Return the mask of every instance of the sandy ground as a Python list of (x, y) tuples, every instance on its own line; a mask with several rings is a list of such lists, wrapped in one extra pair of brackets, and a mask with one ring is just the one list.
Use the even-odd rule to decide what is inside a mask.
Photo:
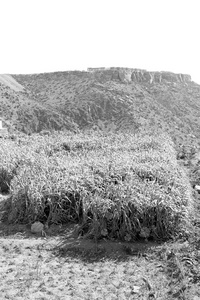
[(181, 297), (182, 290), (179, 288), (175, 294), (177, 282), (172, 281), (174, 275), (176, 270), (172, 274), (170, 279), (165, 265), (160, 257), (163, 245), (143, 241), (139, 243), (123, 243), (103, 240), (97, 243), (78, 237), (73, 233), (74, 225), (66, 226), (61, 227), (57, 225), (51, 226), (44, 236), (32, 234), (29, 226), (23, 225), (6, 225), (0, 222), (0, 299), (27, 300), (32, 299), (36, 300), (99, 299), (150, 299), (160, 299), (164, 300), (175, 299), (200, 300), (200, 285), (195, 283), (190, 290), (190, 294), (187, 293), (186, 298)]
[(77, 252), (77, 257), (71, 257), (70, 252), (57, 256), (55, 252), (51, 251), (55, 240), (43, 242), (43, 239), (21, 239), (20, 237), (15, 239), (0, 239), (0, 268), (1, 272), (0, 279), (0, 291), (1, 299), (101, 299), (146, 299), (152, 294), (153, 299), (164, 299), (165, 289), (167, 282), (161, 267), (158, 263), (135, 257), (118, 260), (109, 258), (96, 259), (88, 261), (83, 259)]
[[(104, 241), (97, 244), (91, 241), (73, 237), (71, 233), (71, 227), (66, 228), (60, 234), (58, 226), (53, 229), (44, 237), (33, 235), (26, 226), (6, 226), (0, 225), (0, 299), (49, 299), (140, 299), (165, 299), (164, 297), (167, 281), (159, 261), (152, 260), (143, 254), (148, 248), (147, 243), (136, 244), (128, 245), (131, 255), (126, 254), (124, 250), (126, 245), (121, 243)], [(148, 298), (151, 294), (153, 298)]]

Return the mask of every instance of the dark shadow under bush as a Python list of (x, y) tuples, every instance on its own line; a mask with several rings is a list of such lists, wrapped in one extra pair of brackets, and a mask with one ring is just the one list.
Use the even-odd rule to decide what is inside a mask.
[(10, 172), (5, 169), (1, 167), (0, 170), (0, 193), (7, 194), (9, 193), (10, 187), (10, 183), (13, 177), (13, 173), (12, 175)]

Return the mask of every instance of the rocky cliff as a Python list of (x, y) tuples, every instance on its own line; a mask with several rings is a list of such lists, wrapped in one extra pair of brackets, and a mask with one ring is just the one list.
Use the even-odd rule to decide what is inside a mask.
[(191, 82), (191, 76), (186, 74), (177, 74), (170, 72), (150, 72), (145, 70), (128, 68), (87, 68), (88, 72), (90, 72), (94, 74), (94, 75), (97, 79), (108, 80), (120, 80), (120, 81), (125, 83), (140, 82), (147, 82), (151, 84), (158, 83), (164, 83), (169, 82), (174, 83), (178, 82), (185, 83)]

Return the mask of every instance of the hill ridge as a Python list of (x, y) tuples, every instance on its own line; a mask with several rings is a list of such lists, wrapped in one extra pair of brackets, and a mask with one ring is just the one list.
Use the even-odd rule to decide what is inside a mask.
[(86, 71), (65, 71), (46, 73), (10, 75), (18, 84), (23, 87), (23, 91), (16, 91), (12, 90), (7, 86), (0, 84), (0, 101), (1, 105), (0, 114), (4, 119), (9, 121), (17, 128), (28, 133), (44, 130), (61, 130), (66, 129), (79, 130), (91, 128), (97, 128), (105, 130), (130, 130), (134, 132), (148, 128), (160, 128), (171, 135), (176, 145), (179, 145), (184, 143), (197, 146), (200, 134), (200, 85), (192, 81), (190, 75), (184, 74), (178, 74), (170, 72), (155, 72), (139, 69), (115, 67), (109, 68), (90, 68)]

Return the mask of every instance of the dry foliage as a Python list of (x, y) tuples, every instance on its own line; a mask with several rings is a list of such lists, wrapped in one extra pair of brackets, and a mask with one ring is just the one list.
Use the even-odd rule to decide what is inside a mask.
[(130, 241), (139, 238), (165, 239), (176, 236), (189, 235), (193, 206), (191, 188), (187, 177), (177, 162), (173, 143), (168, 135), (164, 134), (153, 136), (142, 134), (134, 135), (128, 132), (119, 134), (91, 131), (74, 135), (68, 132), (50, 135), (35, 135), (15, 141), (6, 141), (6, 147), (2, 148), (4, 160), (3, 166), (7, 173), (12, 175), (9, 184), (11, 196), (11, 203), (8, 218), (9, 222), (31, 223), (39, 220), (48, 224), (74, 222), (79, 224), (79, 234), (96, 239), (104, 237)]

